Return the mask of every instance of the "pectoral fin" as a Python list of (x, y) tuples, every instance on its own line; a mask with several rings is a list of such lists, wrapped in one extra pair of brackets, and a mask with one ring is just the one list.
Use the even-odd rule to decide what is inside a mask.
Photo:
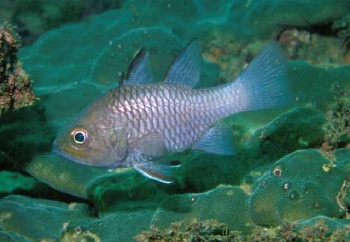
[(133, 142), (132, 143), (137, 153), (138, 153), (146, 157), (150, 157), (152, 158), (159, 157), (165, 154), (166, 150), (164, 138), (162, 134), (157, 132), (153, 132), (151, 133), (145, 134), (145, 135), (138, 139)]
[(174, 182), (174, 178), (172, 176), (171, 167), (178, 167), (182, 164), (178, 161), (172, 160), (167, 160), (165, 156), (166, 152), (164, 137), (161, 133), (156, 132), (152, 132), (143, 136), (132, 143), (135, 150), (140, 156), (137, 162), (133, 163), (133, 167), (140, 173), (148, 178), (164, 183), (170, 183)]

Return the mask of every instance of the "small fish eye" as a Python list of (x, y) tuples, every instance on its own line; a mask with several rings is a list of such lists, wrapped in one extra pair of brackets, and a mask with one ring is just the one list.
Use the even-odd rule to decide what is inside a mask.
[(88, 140), (88, 134), (86, 130), (81, 128), (77, 129), (75, 129), (71, 132), (71, 136), (74, 142), (78, 144), (85, 144)]

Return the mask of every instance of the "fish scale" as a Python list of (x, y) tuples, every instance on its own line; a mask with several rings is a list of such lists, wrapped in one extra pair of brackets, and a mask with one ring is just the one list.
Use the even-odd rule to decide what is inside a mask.
[[(199, 90), (195, 90), (171, 84), (162, 83), (155, 85), (147, 85), (127, 86), (121, 89), (115, 89), (116, 93), (113, 95), (114, 99), (110, 104), (116, 106), (112, 115), (115, 116), (127, 116), (130, 126), (130, 140), (135, 140), (150, 132), (161, 132), (165, 138), (165, 145), (168, 151), (179, 151), (190, 148), (199, 138), (208, 127), (217, 121), (231, 115), (242, 107), (239, 103), (239, 99), (232, 97), (233, 91), (226, 89), (230, 87)], [(223, 105), (221, 100), (230, 100), (231, 103)], [(140, 121), (140, 117), (144, 117)], [(171, 93), (172, 95), (166, 96)]]
[(143, 175), (149, 178), (169, 184), (175, 180), (171, 175), (171, 162), (163, 159), (167, 152), (176, 152), (188, 149), (200, 150), (219, 155), (234, 155), (231, 127), (218, 123), (222, 119), (238, 112), (248, 111), (282, 106), (290, 103), (291, 96), (286, 78), (286, 63), (283, 52), (277, 43), (273, 43), (264, 48), (260, 53), (235, 81), (212, 88), (192, 88), (199, 82), (201, 62), (199, 44), (197, 40), (192, 40), (172, 63), (164, 82), (152, 83), (152, 76), (147, 52), (143, 49), (137, 54), (130, 66), (127, 74), (120, 86), (111, 90), (84, 110), (61, 130), (53, 144), (53, 151), (64, 157), (83, 164), (102, 167), (133, 167)]
[[(169, 84), (162, 84), (162, 86), (156, 86), (142, 85), (130, 87), (129, 86), (122, 90), (118, 90), (119, 94), (121, 98), (115, 98), (114, 102), (116, 107), (113, 113), (114, 116), (121, 116), (126, 115), (130, 125), (130, 139), (133, 140), (140, 138), (146, 133), (153, 132), (162, 132), (165, 137), (165, 145), (168, 150), (173, 151), (180, 149), (186, 149), (192, 144), (196, 137), (200, 135), (199, 131), (203, 130), (205, 128), (198, 127), (199, 120), (206, 117), (198, 117), (196, 118), (191, 115), (191, 111), (182, 113), (178, 110), (194, 110), (193, 103), (188, 101), (190, 98), (190, 90), (176, 90), (176, 86)], [(122, 92), (129, 93), (133, 95), (123, 95)], [(172, 93), (173, 95), (166, 97), (166, 93)], [(144, 117), (140, 123), (138, 116)], [(122, 95), (126, 100), (121, 101)], [(185, 123), (189, 125), (181, 125), (181, 123)], [(182, 92), (187, 92), (187, 96)], [(151, 95), (147, 95), (146, 93), (151, 93)], [(130, 93), (129, 89), (133, 89)], [(140, 124), (144, 122), (144, 126)], [(194, 129), (195, 125), (198, 128)], [(129, 109), (128, 107), (133, 107)], [(192, 130), (192, 132), (187, 131)]]

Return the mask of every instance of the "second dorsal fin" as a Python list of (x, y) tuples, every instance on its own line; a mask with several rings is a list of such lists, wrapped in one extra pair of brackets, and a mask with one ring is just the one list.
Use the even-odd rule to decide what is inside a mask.
[(165, 80), (165, 82), (184, 85), (190, 87), (194, 87), (199, 83), (201, 68), (201, 58), (199, 41), (196, 38), (188, 43), (186, 47), (182, 50), (174, 61), (169, 69), (168, 74)]

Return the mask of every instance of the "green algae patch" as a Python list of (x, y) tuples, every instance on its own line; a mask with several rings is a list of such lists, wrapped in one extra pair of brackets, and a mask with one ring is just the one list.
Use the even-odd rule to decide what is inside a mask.
[(185, 155), (177, 156), (177, 159), (182, 161), (183, 165), (179, 170), (177, 177), (179, 181), (181, 189), (185, 192), (204, 192), (215, 188), (220, 184), (239, 184), (241, 178), (249, 171), (242, 160), (234, 156), (222, 156), (204, 153), (205, 152), (191, 151)]
[(0, 194), (3, 193), (11, 193), (15, 191), (16, 189), (29, 190), (33, 188), (37, 183), (37, 182), (34, 178), (30, 177), (24, 176), (20, 173), (16, 172), (4, 171), (0, 171)]
[(31, 241), (56, 241), (59, 237), (62, 230), (72, 221), (79, 219), (88, 219), (88, 206), (83, 204), (74, 204), (76, 203), (69, 204), (41, 199), (33, 199), (20, 196), (16, 196), (12, 195), (5, 198), (0, 201), (0, 226), (4, 231), (21, 235)]
[(22, 196), (14, 196), (12, 195), (5, 198), (0, 201), (0, 239), (5, 238), (0, 241), (11, 241), (6, 239), (10, 237), (14, 239), (19, 238), (15, 241), (59, 241), (63, 242), (82, 241), (129, 241), (141, 231), (147, 228), (154, 213), (154, 209), (138, 209), (137, 211), (127, 210), (119, 210), (112, 213), (96, 216), (87, 204), (77, 203), (66, 203), (41, 199), (34, 199)]
[(24, 237), (20, 235), (15, 233), (11, 233), (5, 232), (0, 231), (0, 241), (5, 242), (30, 242), (30, 240), (29, 240)]
[[(120, 180), (112, 174), (96, 177), (89, 183), (85, 192), (95, 205), (94, 209), (98, 214), (97, 218), (87, 205), (76, 203), (68, 204), (40, 199), (33, 199), (20, 196), (8, 196), (0, 201), (0, 226), (5, 234), (15, 234), (29, 240), (45, 239), (49, 241), (129, 241), (134, 237), (140, 241), (145, 238), (150, 238), (154, 241), (161, 241), (166, 238), (217, 238), (227, 242), (229, 238), (238, 241), (259, 241), (263, 239), (279, 239), (283, 241), (288, 239), (339, 238), (349, 236), (349, 223), (347, 219), (335, 219), (344, 217), (349, 203), (349, 185), (347, 181), (350, 173), (350, 149), (338, 149), (334, 154), (335, 160), (331, 161), (315, 149), (297, 151), (284, 157), (271, 166), (271, 170), (261, 177), (248, 193), (239, 187), (229, 186), (221, 186), (204, 193), (181, 194), (169, 196), (156, 209), (155, 205), (166, 194), (158, 194), (159, 188), (153, 186), (158, 183), (143, 180), (131, 173), (121, 173)], [(136, 182), (136, 187), (131, 187), (125, 179)], [(148, 187), (154, 189), (147, 200)], [(23, 228), (18, 226), (19, 221), (27, 225)], [(127, 194), (128, 186), (132, 194)], [(120, 204), (113, 206), (113, 201)], [(137, 193), (141, 194), (138, 201)]]
[(88, 195), (88, 199), (93, 203), (95, 207), (99, 212), (100, 215), (109, 213), (116, 210), (133, 210), (147, 208), (156, 208), (160, 202), (168, 196), (166, 189), (166, 185), (157, 183), (146, 178), (139, 174), (132, 168), (121, 168), (97, 177), (93, 179), (86, 184), (86, 194)]
[(136, 211), (129, 210), (123, 211), (118, 211), (89, 220), (83, 219), (71, 223), (63, 230), (59, 241), (63, 242), (80, 241), (90, 241), (94, 242), (105, 241), (133, 241), (132, 238), (138, 234), (142, 230), (149, 228), (149, 223), (155, 210), (141, 209)]
[(107, 172), (105, 169), (100, 169), (87, 166), (80, 165), (76, 163), (72, 162), (53, 154), (47, 153), (34, 156), (33, 160), (26, 165), (25, 169), (27, 172), (41, 181), (60, 191), (70, 194), (74, 196), (83, 198), (87, 198), (87, 196), (85, 188), (90, 180), (94, 178)]
[[(317, 107), (319, 110), (326, 111), (329, 103), (333, 101), (335, 95), (334, 91), (334, 84), (338, 85), (340, 89), (345, 89), (350, 80), (350, 65), (338, 65), (336, 64), (324, 67), (310, 64), (305, 61), (306, 60), (297, 60), (289, 61), (288, 75), (291, 81), (295, 103), (299, 105), (303, 105)], [(314, 55), (319, 54), (316, 51)]]
[(24, 167), (26, 171), (39, 180), (55, 189), (73, 196), (90, 200), (100, 212), (110, 211), (119, 206), (129, 206), (126, 204), (133, 204), (134, 207), (136, 203), (127, 203), (132, 200), (140, 204), (136, 206), (142, 207), (151, 205), (145, 202), (151, 200), (154, 208), (167, 194), (164, 188), (166, 186), (149, 180), (140, 175), (132, 168), (120, 168), (111, 170), (104, 168), (98, 168), (79, 164), (53, 154), (47, 153), (33, 157), (35, 158)]
[[(279, 26), (290, 26), (307, 27), (314, 24), (338, 18), (347, 13), (350, 3), (347, 1), (321, 0), (316, 2), (314, 1), (305, 1), (301, 0), (287, 1), (271, 0), (273, 1), (245, 1), (244, 5), (245, 9), (239, 10), (245, 12), (245, 16), (241, 16), (238, 12), (237, 15), (232, 15), (231, 18), (235, 17), (236, 21), (241, 23), (244, 30), (242, 31), (244, 35), (262, 38), (268, 38), (275, 28)], [(301, 15), (306, 17), (301, 17)]]
[(326, 120), (322, 113), (315, 109), (297, 107), (280, 115), (264, 127), (257, 129), (250, 139), (247, 149), (249, 154), (252, 155), (251, 160), (255, 162), (260, 159), (264, 159), (269, 161), (278, 159), (296, 150), (314, 147), (320, 147), (324, 139), (324, 134), (323, 125), (325, 124)]
[(338, 218), (344, 216), (346, 209), (344, 205), (344, 201), (340, 194), (345, 192), (343, 186), (349, 176), (349, 171), (350, 150), (339, 150), (334, 156), (338, 159), (334, 163), (322, 155), (318, 150), (311, 149), (297, 151), (284, 157), (273, 165), (270, 171), (266, 173), (257, 181), (249, 200), (249, 208), (252, 219), (257, 225), (272, 226), (276, 226), (285, 222), (291, 222), (300, 219), (305, 219), (315, 217), (320, 215)]
[(195, 220), (199, 220), (199, 221), (211, 219), (217, 220), (218, 222), (225, 223), (230, 230), (238, 230), (246, 232), (251, 230), (254, 226), (253, 222), (250, 218), (247, 205), (248, 195), (241, 189), (237, 187), (227, 186), (222, 186), (205, 193), (176, 195), (170, 197), (163, 202), (158, 208), (153, 218), (152, 223), (156, 228), (164, 229), (177, 221), (183, 221), (184, 225), (188, 226)]

